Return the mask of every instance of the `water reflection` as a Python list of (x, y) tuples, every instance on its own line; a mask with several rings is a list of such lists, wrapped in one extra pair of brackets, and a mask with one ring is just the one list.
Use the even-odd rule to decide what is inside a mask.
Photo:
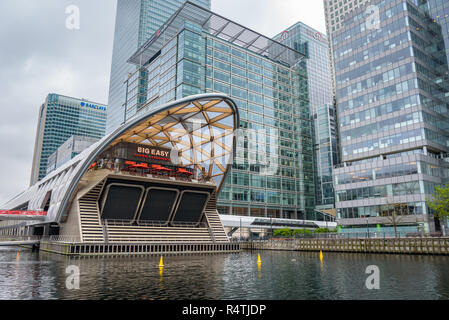
[[(240, 254), (164, 256), (164, 268), (159, 267), (160, 257), (114, 257), (74, 258), (20, 249), (18, 256), (16, 248), (0, 248), (0, 299), (148, 299), (152, 300), (175, 299), (274, 299), (278, 300), (301, 299), (449, 299), (449, 272), (448, 267), (449, 257), (431, 256), (379, 255), (336, 253), (325, 253), (324, 260), (320, 261), (319, 253), (281, 252), (260, 251), (262, 264), (257, 263), (258, 253), (244, 252)], [(380, 270), (380, 290), (367, 290), (364, 284), (368, 275), (365, 271), (368, 265), (377, 265)], [(66, 290), (66, 268), (71, 265), (79, 266), (80, 273), (80, 290)]]

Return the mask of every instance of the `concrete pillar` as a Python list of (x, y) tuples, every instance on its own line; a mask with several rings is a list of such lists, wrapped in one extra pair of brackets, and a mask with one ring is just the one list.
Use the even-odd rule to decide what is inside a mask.
[(49, 224), (45, 224), (44, 227), (43, 232), (43, 236), (48, 236), (50, 231), (50, 226)]

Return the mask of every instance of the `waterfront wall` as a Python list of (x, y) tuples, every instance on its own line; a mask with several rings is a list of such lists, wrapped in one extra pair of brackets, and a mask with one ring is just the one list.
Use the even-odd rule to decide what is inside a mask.
[(334, 252), (374, 253), (409, 254), (424, 254), (449, 255), (449, 238), (396, 238), (388, 239), (380, 238), (378, 239), (304, 239), (282, 240), (254, 241), (246, 242), (242, 243), (242, 249), (251, 250), (273, 250), (296, 251), (313, 251)]
[(230, 253), (241, 252), (241, 245), (238, 243), (67, 243), (52, 241), (40, 241), (40, 251), (72, 256), (89, 256), (118, 255), (161, 255), (194, 254), (207, 254)]

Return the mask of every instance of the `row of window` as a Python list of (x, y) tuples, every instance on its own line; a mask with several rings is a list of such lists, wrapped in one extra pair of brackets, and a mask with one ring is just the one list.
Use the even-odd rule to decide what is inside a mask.
[(335, 176), (335, 184), (340, 185), (354, 183), (364, 182), (381, 179), (397, 177), (411, 175), (420, 173), (436, 177), (444, 178), (449, 176), (449, 169), (437, 166), (424, 162), (419, 161), (417, 162), (412, 162), (377, 168), (361, 170), (352, 172), (339, 174)]
[(383, 217), (381, 216), (391, 217), (394, 213), (396, 216), (401, 215), (420, 215), (425, 213), (425, 203), (421, 202), (415, 203), (403, 203), (371, 206), (359, 207), (342, 208), (338, 209), (338, 218), (343, 219), (357, 218), (372, 217)]
[(404, 93), (410, 90), (418, 88), (418, 84), (416, 79), (410, 79), (375, 91), (363, 94), (358, 97), (342, 102), (339, 105), (340, 110), (344, 111), (360, 107), (374, 102), (383, 100), (390, 97)]
[(351, 115), (341, 116), (339, 120), (340, 127), (344, 127), (353, 124), (380, 117), (387, 114), (406, 109), (419, 105), (423, 100), (421, 95), (414, 95), (398, 99), (393, 101), (382, 104), (372, 108), (350, 114)]
[(433, 194), (436, 184), (431, 182), (425, 181), (423, 182), (424, 186), (424, 190), (421, 190), (419, 181), (413, 181), (411, 182), (400, 183), (360, 188), (343, 190), (336, 192), (337, 200), (335, 201), (345, 201), (360, 200), (374, 198), (378, 198), (390, 196), (415, 195), (416, 194)]
[(374, 75), (368, 78), (348, 86), (342, 88), (338, 90), (338, 96), (342, 97), (355, 94), (366, 91), (371, 88), (404, 76), (412, 72), (416, 72), (414, 63), (409, 63), (400, 66), (396, 68), (391, 69), (382, 73)]
[(414, 129), (416, 130), (407, 131), (381, 138), (378, 138), (348, 145), (342, 147), (342, 152), (344, 156), (353, 155), (370, 151), (376, 150), (408, 143), (420, 141), (425, 139), (424, 130), (422, 129)]

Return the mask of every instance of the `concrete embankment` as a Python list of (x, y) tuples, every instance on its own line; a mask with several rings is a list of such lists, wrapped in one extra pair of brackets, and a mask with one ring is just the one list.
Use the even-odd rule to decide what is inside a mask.
[(393, 238), (391, 239), (377, 238), (371, 239), (304, 239), (282, 240), (254, 241), (246, 242), (242, 243), (242, 249), (251, 250), (273, 250), (296, 251), (313, 251), (334, 252), (374, 253), (409, 254), (422, 254), (449, 255), (449, 238)]

